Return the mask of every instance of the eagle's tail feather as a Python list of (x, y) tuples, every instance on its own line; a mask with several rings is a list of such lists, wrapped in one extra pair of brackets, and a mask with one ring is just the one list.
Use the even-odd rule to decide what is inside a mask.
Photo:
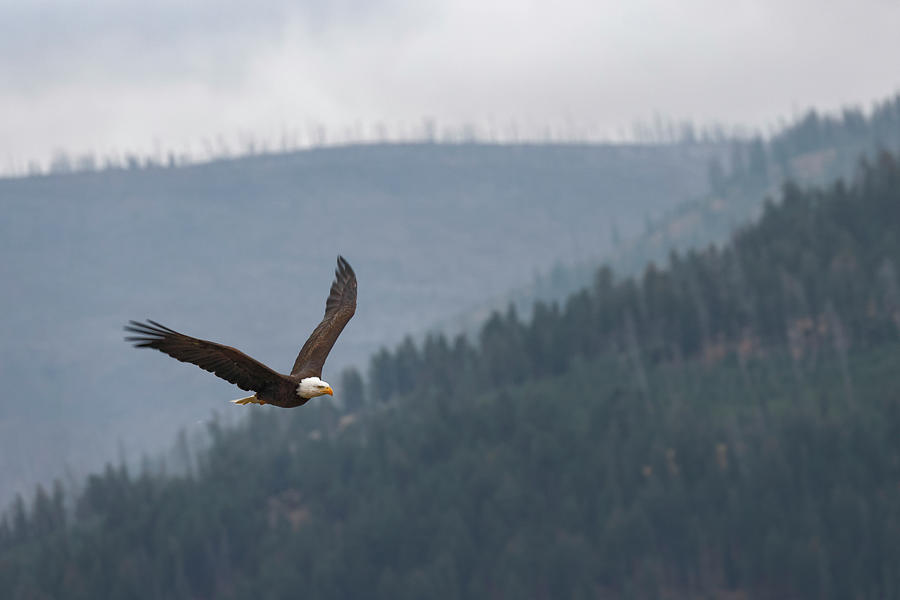
[(243, 398), (237, 399), (230, 402), (238, 405), (255, 404), (266, 404), (262, 401), (254, 394), (254, 395)]

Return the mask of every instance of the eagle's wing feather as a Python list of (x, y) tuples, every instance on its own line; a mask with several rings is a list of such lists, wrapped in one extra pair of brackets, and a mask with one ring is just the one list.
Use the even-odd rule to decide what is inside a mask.
[(305, 377), (321, 376), (324, 363), (335, 342), (345, 326), (356, 311), (357, 283), (355, 274), (349, 264), (343, 257), (338, 256), (338, 265), (326, 304), (325, 315), (301, 349), (291, 371), (292, 376), (301, 374)]
[(261, 363), (232, 347), (187, 336), (149, 319), (147, 323), (132, 321), (124, 328), (135, 335), (124, 338), (138, 347), (147, 347), (159, 350), (180, 361), (192, 363), (248, 391), (259, 391), (271, 384), (280, 382), (284, 377)]

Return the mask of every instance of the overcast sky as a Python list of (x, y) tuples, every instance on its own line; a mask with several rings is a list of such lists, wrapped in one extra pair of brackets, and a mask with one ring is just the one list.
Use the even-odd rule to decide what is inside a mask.
[(680, 0), (581, 1), (479, 0), (274, 0), (144, 1), (0, 0), (0, 171), (36, 158), (45, 162), (57, 148), (71, 153), (150, 152), (153, 148), (202, 151), (204, 140), (224, 139), (232, 147), (247, 134), (276, 143), (286, 130), (307, 141), (314, 124), (325, 124), (330, 138), (372, 136), (383, 123), (390, 134), (412, 129), (432, 117), (440, 129), (467, 122), (508, 135), (516, 122), (520, 135), (546, 128), (584, 131), (586, 135), (614, 137), (658, 113), (671, 118), (766, 127), (810, 105), (827, 110), (848, 104), (867, 106), (900, 90), (900, 3), (895, 0)]

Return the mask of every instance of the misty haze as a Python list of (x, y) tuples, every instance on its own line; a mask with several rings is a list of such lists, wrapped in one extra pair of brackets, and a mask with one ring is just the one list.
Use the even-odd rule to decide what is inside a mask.
[[(750, 598), (900, 598), (900, 83), (891, 56), (900, 56), (900, 8), (885, 2), (689, 4), (511, 3), (377, 1), (150, 4), (58, 1), (0, 6), (0, 211), (0, 598)], [(240, 360), (205, 354), (164, 330), (140, 329), (152, 349), (135, 350), (123, 339), (128, 321), (151, 319), (189, 336), (233, 346), (286, 376), (308, 335), (340, 305), (347, 322), (324, 363), (297, 369), (297, 408), (274, 407), (266, 389), (247, 390)], [(325, 309), (339, 254), (350, 261), (359, 287), (354, 314), (344, 266)]]

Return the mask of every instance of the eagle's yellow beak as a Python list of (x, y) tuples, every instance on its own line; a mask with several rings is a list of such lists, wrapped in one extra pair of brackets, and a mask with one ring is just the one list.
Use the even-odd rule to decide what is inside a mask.
[(333, 389), (329, 386), (327, 386), (322, 392), (323, 396), (325, 394), (332, 395), (333, 397)]

